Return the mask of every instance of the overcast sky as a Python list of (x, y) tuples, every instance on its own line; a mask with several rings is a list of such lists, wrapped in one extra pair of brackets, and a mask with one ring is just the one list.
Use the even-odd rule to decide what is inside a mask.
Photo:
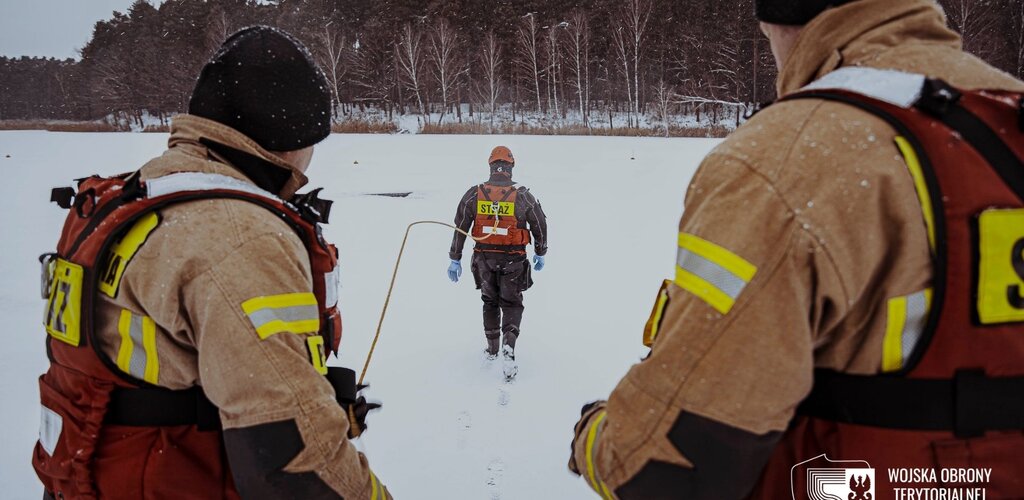
[[(38, 56), (64, 58), (78, 58), (77, 50), (83, 47), (91, 36), (93, 27), (97, 21), (111, 18), (114, 10), (125, 12), (134, 0), (0, 0), (0, 56)], [(160, 2), (150, 1), (156, 5)]]

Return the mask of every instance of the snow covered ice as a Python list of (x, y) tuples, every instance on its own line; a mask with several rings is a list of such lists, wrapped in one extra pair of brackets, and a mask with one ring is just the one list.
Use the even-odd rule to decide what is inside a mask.
[[(640, 336), (662, 279), (673, 276), (678, 224), (687, 183), (702, 158), (718, 141), (698, 139), (515, 136), (333, 135), (317, 147), (310, 171), (311, 187), (324, 186), (323, 197), (337, 201), (325, 234), (341, 251), (341, 304), (345, 324), (340, 365), (361, 369), (373, 335), (406, 224), (428, 219), (450, 222), (459, 199), (468, 187), (487, 180), (487, 156), (493, 145), (509, 145), (517, 159), (514, 177), (538, 196), (550, 221), (550, 250), (544, 271), (534, 272), (535, 286), (525, 294), (525, 313), (515, 355), (519, 370), (513, 385), (504, 383), (500, 360), (487, 361), (480, 313), (481, 301), (468, 272), (456, 286), (445, 275), (452, 231), (435, 226), (417, 226), (411, 235), (379, 343), (367, 376), (369, 398), (381, 400), (385, 407), (368, 418), (369, 430), (357, 443), (397, 499), (502, 499), (595, 498), (583, 481), (568, 473), (569, 443), (582, 404), (606, 397), (627, 369), (645, 353)], [(95, 173), (107, 175), (135, 169), (164, 150), (166, 134), (85, 134), (13, 131), (0, 133), (0, 167), (13, 179), (0, 188), (1, 260), (0, 312), (7, 326), (5, 348), (0, 351), (0, 394), (5, 442), (0, 451), (0, 481), (5, 499), (36, 499), (42, 491), (29, 462), (38, 434), (40, 411), (36, 378), (46, 370), (37, 256), (54, 248), (66, 212), (48, 202), (51, 188), (70, 184), (73, 179)], [(375, 193), (407, 193), (407, 197), (371, 196)], [(462, 262), (468, 268), (470, 253), (468, 247)]]

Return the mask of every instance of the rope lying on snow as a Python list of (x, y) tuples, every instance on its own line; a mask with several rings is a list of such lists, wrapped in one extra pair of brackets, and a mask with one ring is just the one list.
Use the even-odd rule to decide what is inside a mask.
[[(370, 363), (382, 331), (382, 326), (385, 319), (402, 258), (411, 229), (416, 225), (429, 224), (439, 225), (448, 227), (478, 242), (487, 239), (497, 233), (499, 218), (496, 214), (492, 231), (482, 237), (474, 237), (468, 232), (448, 223), (426, 220), (413, 222), (407, 226), (399, 252), (395, 262), (392, 276), (385, 301), (383, 306), (375, 334), (357, 383), (359, 385), (363, 384)], [(350, 421), (351, 431), (356, 438), (361, 434), (354, 411), (353, 405), (348, 408), (348, 414)]]
[[(376, 330), (376, 332), (357, 384), (362, 385), (374, 352), (376, 346), (381, 334), (382, 327), (388, 308), (390, 300), (397, 277), (398, 271), (410, 232), (413, 226), (424, 224), (431, 224), (445, 226), (465, 235), (475, 241), (482, 241), (487, 239), (497, 232), (493, 231), (482, 237), (474, 237), (470, 233), (450, 224), (444, 222), (424, 220), (411, 223), (407, 226), (397, 259), (394, 266), (393, 273), (386, 297)], [(494, 230), (498, 227), (498, 218), (496, 215), (495, 219)]]

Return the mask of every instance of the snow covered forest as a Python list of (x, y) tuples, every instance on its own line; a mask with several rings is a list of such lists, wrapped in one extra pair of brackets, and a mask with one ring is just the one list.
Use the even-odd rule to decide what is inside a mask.
[[(340, 132), (510, 133), (659, 135), (720, 135), (738, 124), (755, 103), (772, 100), (775, 67), (767, 40), (759, 33), (751, 0), (452, 0), (165, 0), (158, 5), (138, 0), (125, 12), (96, 23), (91, 40), (81, 49), (79, 60), (0, 56), (0, 127), (13, 128), (36, 121), (93, 122), (91, 126), (116, 130), (165, 130), (170, 116), (185, 111), (198, 70), (227, 35), (245, 25), (264, 24), (283, 28), (301, 38), (328, 75), (335, 103), (335, 129)], [(964, 35), (966, 49), (1018, 77), (1024, 77), (1024, 0), (940, 0), (952, 27)]]

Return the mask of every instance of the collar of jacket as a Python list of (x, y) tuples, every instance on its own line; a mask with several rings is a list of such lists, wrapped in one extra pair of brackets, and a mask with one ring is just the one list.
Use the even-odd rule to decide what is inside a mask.
[(959, 35), (946, 27), (946, 17), (933, 0), (859, 0), (826, 11), (807, 24), (801, 32), (790, 55), (777, 79), (777, 92), (780, 97), (794, 92), (840, 67), (863, 64), (870, 65), (872, 56), (888, 48), (908, 43), (937, 44), (960, 48), (962, 44)]
[(510, 186), (515, 184), (510, 175), (506, 175), (497, 173), (492, 173), (489, 180), (485, 183), (498, 186)]
[[(178, 149), (193, 150), (198, 154), (215, 158), (219, 162), (229, 165), (245, 175), (248, 180), (267, 190), (275, 193), (282, 199), (288, 200), (303, 186), (308, 182), (307, 177), (295, 167), (271, 152), (264, 149), (251, 139), (236, 130), (218, 122), (192, 115), (183, 114), (173, 117), (168, 144), (170, 150)], [(259, 169), (267, 169), (263, 176), (255, 174)], [(267, 179), (276, 179), (270, 186)]]

